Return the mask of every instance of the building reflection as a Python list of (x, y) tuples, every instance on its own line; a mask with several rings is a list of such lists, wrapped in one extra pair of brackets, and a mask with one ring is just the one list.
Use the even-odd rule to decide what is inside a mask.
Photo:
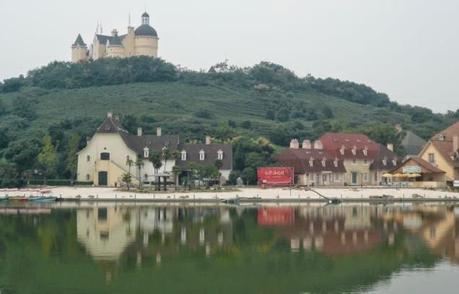
[[(272, 243), (258, 238), (258, 232), (268, 230), (274, 233), (267, 235), (274, 240), (286, 240), (291, 252), (318, 252), (331, 257), (356, 254), (369, 251), (381, 246), (394, 246), (398, 239), (408, 251), (417, 246), (425, 246), (438, 255), (446, 256), (451, 260), (459, 263), (459, 241), (458, 210), (453, 207), (439, 206), (380, 206), (362, 205), (358, 206), (337, 206), (315, 207), (311, 206), (293, 207), (232, 208), (224, 206), (220, 207), (147, 207), (96, 207), (77, 210), (77, 232), (78, 240), (95, 260), (110, 261), (116, 262), (123, 256), (131, 256), (138, 266), (148, 261), (160, 265), (170, 256), (174, 256), (187, 251), (206, 256), (211, 256), (220, 252), (250, 245), (259, 246)], [(244, 234), (254, 234), (250, 244), (241, 242), (249, 237)], [(246, 229), (254, 219), (257, 226)]]

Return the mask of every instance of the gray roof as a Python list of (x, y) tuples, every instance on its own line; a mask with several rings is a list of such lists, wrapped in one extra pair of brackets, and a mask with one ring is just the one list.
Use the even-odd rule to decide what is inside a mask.
[(121, 38), (117, 35), (113, 36), (109, 39), (109, 44), (112, 46), (122, 46)]
[(406, 136), (402, 139), (401, 144), (404, 148), (408, 155), (417, 155), (421, 151), (423, 147), (427, 142), (423, 139), (414, 133), (410, 131), (406, 131)]
[[(400, 166), (401, 162), (396, 154), (388, 149), (387, 147), (381, 144), (378, 144), (379, 149), (377, 154), (374, 160), (370, 166), (370, 170), (372, 170), (387, 171), (392, 170)], [(385, 162), (386, 164), (383, 163)]]
[(155, 29), (149, 25), (148, 24), (144, 24), (140, 26), (135, 30), (135, 35), (138, 36), (145, 36), (158, 37), (158, 35)]
[(104, 45), (108, 42), (107, 41), (112, 45), (122, 45), (122, 41), (126, 36), (127, 35), (116, 36), (112, 36), (96, 34), (96, 38), (98, 42)]
[(72, 46), (73, 47), (78, 47), (76, 46), (85, 47), (87, 46), (85, 42), (84, 42), (82, 37), (79, 33), (75, 41)]
[(127, 133), (127, 132), (121, 125), (118, 119), (114, 117), (110, 116), (107, 116), (103, 123), (98, 127), (96, 132), (99, 133), (119, 133), (117, 132)]
[(180, 142), (178, 135), (164, 135), (160, 136), (152, 135), (147, 135), (139, 136), (121, 132), (120, 134), (123, 140), (130, 149), (134, 151), (138, 154), (143, 154), (144, 147), (148, 147), (151, 150), (156, 151), (160, 151), (165, 147), (172, 152), (176, 150)]
[[(183, 144), (179, 150), (180, 152), (184, 150), (187, 153), (187, 157), (185, 161), (181, 159), (180, 155), (176, 162), (180, 166), (185, 168), (191, 163), (202, 165), (214, 165), (218, 158), (217, 156), (219, 150), (223, 151), (222, 170), (232, 170), (232, 164), (233, 160), (232, 145), (230, 144)], [(205, 157), (203, 161), (199, 159), (199, 153), (202, 149), (205, 153)]]

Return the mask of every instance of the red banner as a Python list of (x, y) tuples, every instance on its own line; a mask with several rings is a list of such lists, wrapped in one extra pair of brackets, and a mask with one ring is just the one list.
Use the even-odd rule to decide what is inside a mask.
[(257, 169), (257, 177), (259, 185), (266, 186), (288, 186), (293, 185), (294, 181), (294, 169), (290, 167), (262, 167)]
[(283, 226), (290, 225), (294, 224), (295, 219), (294, 212), (293, 208), (285, 207), (281, 207), (277, 208), (273, 207), (274, 208), (260, 208), (258, 211), (258, 224), (266, 226)]

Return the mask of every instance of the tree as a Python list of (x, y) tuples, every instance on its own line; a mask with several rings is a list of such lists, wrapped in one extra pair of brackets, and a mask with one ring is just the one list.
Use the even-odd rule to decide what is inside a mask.
[(177, 186), (179, 185), (178, 180), (179, 182), (179, 177), (182, 171), (181, 167), (177, 165), (176, 165), (172, 168), (172, 172), (174, 177), (175, 190), (177, 190)]
[(75, 178), (77, 167), (77, 153), (79, 150), (79, 146), (81, 138), (79, 134), (75, 133), (70, 136), (70, 137), (68, 141), (67, 152), (67, 164), (66, 168), (70, 172), (71, 178), (71, 180), (72, 184)]
[(46, 178), (53, 173), (57, 164), (57, 159), (58, 159), (56, 151), (54, 146), (53, 146), (51, 137), (47, 134), (43, 139), (43, 146), (40, 153), (38, 155), (38, 161), (40, 164), (44, 169), (45, 181), (45, 185), (46, 183)]
[(132, 183), (132, 176), (130, 172), (128, 173), (124, 173), (122, 176), (122, 182), (125, 183), (128, 189), (129, 192), (130, 188), (130, 184)]
[(141, 189), (142, 185), (142, 176), (141, 174), (142, 168), (144, 165), (144, 161), (142, 155), (137, 155), (137, 156), (135, 164), (138, 170), (138, 177), (139, 185), (139, 189)]
[(132, 167), (135, 163), (129, 156), (126, 161), (126, 165), (128, 166), (128, 171), (130, 175), (131, 173), (131, 169)]
[(158, 171), (162, 166), (162, 162), (161, 158), (162, 156), (160, 153), (156, 152), (150, 152), (149, 155), (149, 161), (152, 162), (153, 166), (155, 170), (155, 180), (157, 188), (155, 189), (159, 190), (160, 186), (160, 183), (158, 175)]

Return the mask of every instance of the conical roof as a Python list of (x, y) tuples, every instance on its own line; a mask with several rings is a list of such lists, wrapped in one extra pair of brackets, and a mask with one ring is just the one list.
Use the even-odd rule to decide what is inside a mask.
[(85, 42), (84, 42), (82, 37), (79, 33), (75, 41), (72, 46), (75, 47), (79, 46), (81, 47), (85, 47), (87, 46)]

